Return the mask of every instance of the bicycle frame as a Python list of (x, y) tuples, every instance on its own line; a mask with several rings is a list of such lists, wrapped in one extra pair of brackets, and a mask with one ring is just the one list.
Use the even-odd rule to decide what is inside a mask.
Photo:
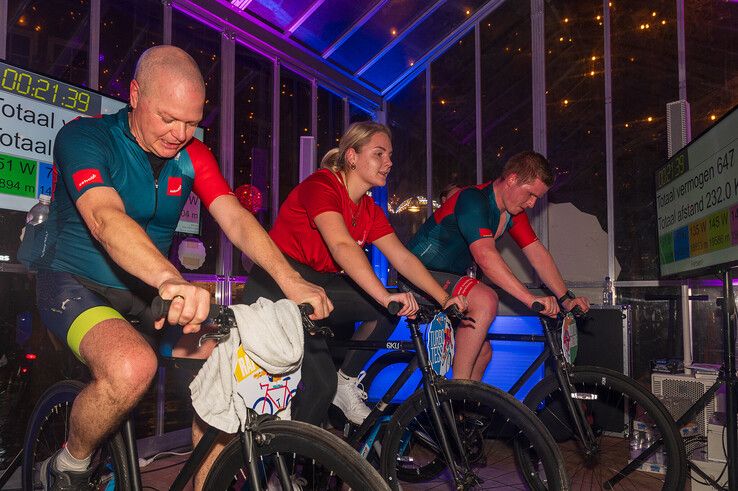
[[(386, 342), (360, 341), (330, 342), (331, 348), (343, 348), (369, 350), (386, 349), (404, 352), (414, 351), (414, 355), (410, 362), (380, 400), (372, 409), (362, 424), (348, 436), (347, 441), (352, 447), (361, 452), (364, 440), (376, 424), (381, 422), (381, 418), (386, 417), (384, 413), (393, 399), (418, 367), (422, 370), (423, 390), (429, 407), (434, 427), (440, 440), (441, 450), (447, 462), (454, 464), (450, 466), (456, 484), (468, 478), (469, 465), (465, 451), (457, 452), (463, 456), (463, 466), (466, 471), (462, 477), (462, 471), (456, 463), (451, 448), (451, 444), (455, 445), (457, 449), (462, 449), (463, 445), (454, 420), (453, 411), (448, 403), (440, 404), (437, 394), (436, 383), (439, 377), (432, 368), (428, 359), (428, 355), (419, 326), (427, 322), (417, 318), (413, 320), (408, 319), (407, 324), (411, 334), (412, 341), (390, 341)], [(445, 419), (451, 435), (447, 434), (441, 419)]]
[[(561, 327), (561, 323), (555, 319), (539, 317), (544, 331), (544, 336), (530, 335), (504, 335), (488, 334), (487, 339), (545, 342), (545, 347), (543, 351), (507, 392), (514, 396), (526, 382), (547, 360), (552, 359), (552, 367), (559, 386), (565, 394), (566, 408), (574, 423), (576, 434), (583, 446), (586, 455), (592, 455), (598, 451), (598, 445), (593, 431), (580, 404), (574, 403), (576, 399), (588, 399), (587, 395), (574, 392), (570, 379), (571, 370), (573, 365), (566, 360), (557, 334)], [(637, 469), (661, 447), (663, 441), (660, 437), (649, 447), (644, 450), (620, 471), (615, 473), (614, 477), (604, 484), (614, 486)], [(698, 413), (699, 407), (692, 415)]]

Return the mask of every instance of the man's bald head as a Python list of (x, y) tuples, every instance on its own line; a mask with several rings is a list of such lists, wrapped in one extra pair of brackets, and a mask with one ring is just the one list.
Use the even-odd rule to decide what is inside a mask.
[(161, 45), (147, 49), (140, 57), (137, 63), (134, 78), (138, 82), (140, 93), (150, 95), (152, 91), (156, 91), (156, 82), (163, 81), (170, 83), (183, 82), (189, 85), (202, 94), (204, 100), (205, 92), (205, 85), (200, 71), (194, 59), (182, 49), (168, 45)]

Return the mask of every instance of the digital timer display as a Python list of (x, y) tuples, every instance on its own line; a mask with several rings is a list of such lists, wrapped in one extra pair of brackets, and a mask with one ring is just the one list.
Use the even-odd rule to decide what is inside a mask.
[(76, 87), (0, 62), (0, 90), (15, 94), (33, 100), (39, 101), (87, 115), (95, 115), (101, 113), (101, 104), (102, 98), (99, 94)]

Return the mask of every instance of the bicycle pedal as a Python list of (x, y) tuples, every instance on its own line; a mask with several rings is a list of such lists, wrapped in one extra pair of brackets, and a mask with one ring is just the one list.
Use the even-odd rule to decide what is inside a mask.
[(595, 400), (599, 399), (597, 394), (587, 393), (572, 392), (571, 395), (572, 399), (583, 400)]

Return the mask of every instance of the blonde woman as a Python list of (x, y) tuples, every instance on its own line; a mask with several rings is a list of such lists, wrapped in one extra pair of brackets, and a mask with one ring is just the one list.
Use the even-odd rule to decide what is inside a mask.
[[(419, 306), (411, 293), (390, 293), (377, 277), (362, 248), (371, 243), (378, 247), (398, 272), (441, 305), (455, 304), (463, 311), (466, 307), (465, 298), (449, 296), (421, 263), (398, 239), (382, 210), (367, 193), (372, 187), (385, 185), (392, 166), (392, 148), (390, 131), (386, 126), (372, 122), (359, 122), (351, 125), (341, 139), (338, 147), (329, 151), (322, 160), (321, 168), (293, 189), (281, 207), (270, 236), (295, 268), (305, 279), (323, 287), (334, 305), (334, 311), (324, 323), (338, 335), (349, 336), (358, 321), (363, 326), (353, 335), (353, 339), (385, 340), (395, 327), (396, 319), (388, 314), (386, 308), (392, 300), (404, 304), (398, 315), (414, 315)], [(337, 377), (331, 356), (322, 336), (307, 336), (302, 371), (303, 390), (296, 396), (293, 418), (315, 424), (321, 423), (332, 400), (353, 423), (360, 424), (370, 412), (364, 401), (366, 395), (360, 385), (360, 371), (372, 355), (371, 351), (361, 350), (349, 351)], [(262, 296), (274, 300), (284, 296), (270, 275), (256, 267), (249, 279), (244, 301), (250, 303)]]

